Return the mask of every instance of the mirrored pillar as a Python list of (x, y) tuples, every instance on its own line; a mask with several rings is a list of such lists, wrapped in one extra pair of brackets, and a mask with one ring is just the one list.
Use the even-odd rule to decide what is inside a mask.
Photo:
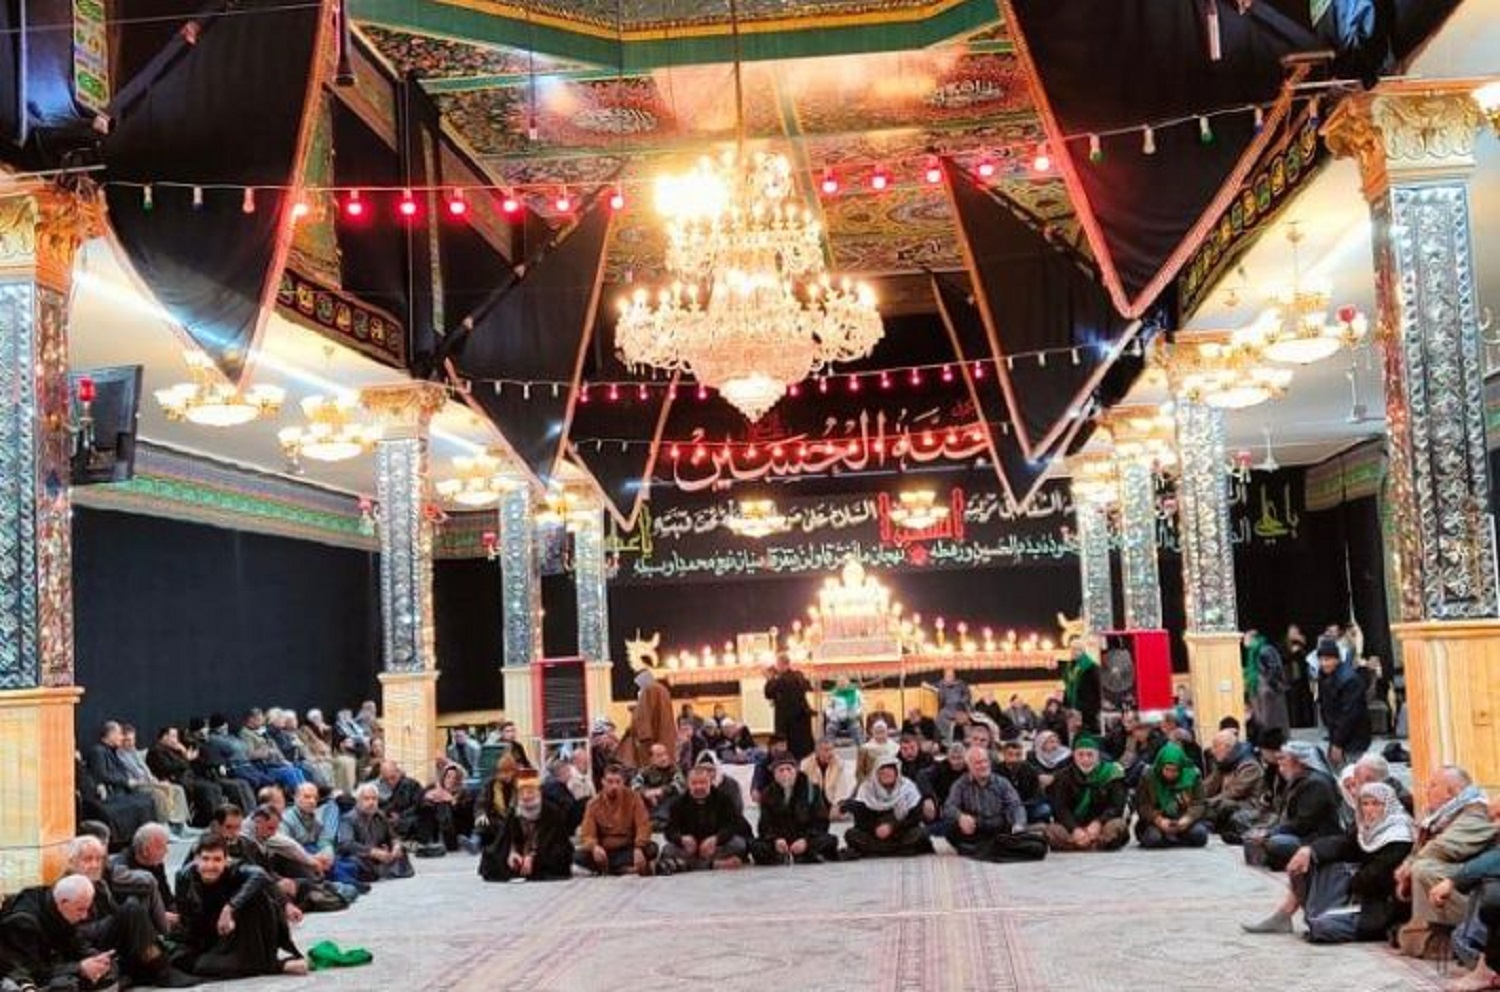
[(1120, 553), (1125, 625), (1128, 630), (1160, 629), (1163, 625), (1156, 538), (1157, 524), (1154, 472), (1148, 463), (1122, 458), (1116, 463), (1119, 486)]

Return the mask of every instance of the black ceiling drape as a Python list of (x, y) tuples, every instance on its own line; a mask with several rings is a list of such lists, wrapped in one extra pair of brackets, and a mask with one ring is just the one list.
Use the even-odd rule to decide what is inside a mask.
[[(113, 231), (134, 269), (154, 297), (233, 381), (242, 375), (278, 279), (287, 244), (282, 222), (286, 197), (279, 189), (296, 180), (305, 114), (309, 112), (322, 7), (249, 0), (238, 8), (246, 15), (205, 19), (194, 43), (119, 109), (105, 148), (108, 181), (154, 185), (149, 208), (140, 187), (109, 185), (105, 191)], [(243, 212), (241, 188), (215, 189), (212, 184), (265, 186), (257, 191), (254, 212)], [(203, 186), (201, 207), (193, 205), (192, 185)]]
[(472, 316), (473, 327), (453, 362), (460, 377), (510, 380), (497, 389), (485, 384), (477, 384), (471, 400), (491, 419), (515, 453), (540, 480), (550, 476), (563, 450), (575, 388), (545, 386), (526, 388), (521, 382), (576, 383), (583, 355), (595, 317), (606, 242), (611, 219), (610, 211), (597, 208), (597, 200), (551, 250), (539, 254), (519, 275), (493, 293), (489, 302)]
[(1053, 448), (1090, 406), (1091, 394), (1138, 325), (1120, 316), (1106, 293), (1072, 250), (1048, 240), (1042, 229), (1021, 218), (1013, 209), (974, 183), (954, 162), (946, 161), (945, 171), (986, 340), (1000, 377), (1024, 454), (1034, 460)]

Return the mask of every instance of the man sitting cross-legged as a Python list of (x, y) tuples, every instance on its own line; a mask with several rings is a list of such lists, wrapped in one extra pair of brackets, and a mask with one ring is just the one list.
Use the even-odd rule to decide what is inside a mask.
[(379, 807), (379, 794), (374, 784), (366, 783), (355, 789), (356, 806), (341, 817), (336, 850), (338, 857), (357, 861), (361, 882), (413, 877), (414, 870), (404, 847), (393, 831), (389, 820)]
[[(276, 897), (272, 878), (259, 867), (229, 859), (223, 839), (212, 834), (200, 839), (196, 856), (179, 873), (176, 887), (181, 916), (181, 946), (174, 963), (194, 974), (224, 979), (283, 973), (306, 974), (308, 966), (293, 942)], [(280, 950), (290, 951), (291, 958), (281, 959)]]
[(87, 946), (110, 952), (121, 976), (137, 983), (176, 987), (195, 983), (170, 969), (168, 959), (159, 940), (164, 935), (151, 911), (150, 891), (140, 888), (148, 882), (144, 873), (123, 872), (118, 883), (108, 862), (105, 843), (92, 835), (80, 835), (69, 844), (67, 873), (83, 876), (93, 882), (95, 893), (88, 918), (78, 927), (79, 935)]
[(648, 766), (638, 770), (632, 786), (646, 804), (653, 827), (659, 829), (664, 828), (673, 805), (684, 790), (685, 784), (682, 772), (677, 766), (672, 753), (666, 744), (656, 743), (651, 745)]
[(600, 792), (588, 803), (580, 829), (580, 844), (574, 859), (576, 864), (594, 873), (648, 875), (657, 852), (656, 844), (651, 840), (651, 822), (644, 802), (638, 794), (625, 786), (626, 767), (612, 763), (604, 770)]
[(751, 844), (751, 855), (757, 864), (817, 863), (836, 859), (838, 842), (829, 832), (830, 809), (828, 799), (799, 769), (795, 758), (787, 753), (772, 762), (772, 782), (763, 793), (759, 813), (759, 837)]
[(516, 780), (516, 802), (495, 842), (481, 853), (479, 873), (486, 881), (561, 880), (571, 878), (574, 853), (565, 811), (544, 797), (539, 774), (530, 768), (519, 771)]
[(991, 760), (985, 748), (973, 747), (966, 753), (967, 773), (958, 779), (950, 789), (944, 808), (944, 820), (951, 822), (945, 837), (959, 855), (980, 860), (996, 862), (1043, 860), (1047, 852), (1047, 842), (1040, 836), (1026, 832), (1026, 813), (1019, 795), (1008, 780), (993, 772)]
[(861, 857), (906, 856), (932, 852), (932, 846), (923, 827), (922, 816), (922, 797), (917, 785), (901, 775), (899, 759), (893, 754), (879, 761), (871, 774), (859, 785), (854, 797), (843, 804), (843, 809), (852, 816), (854, 823), (845, 835), (846, 857), (856, 859)]
[(714, 787), (713, 768), (696, 764), (689, 773), (687, 794), (674, 802), (665, 831), (666, 843), (656, 870), (663, 874), (694, 870), (736, 868), (741, 866), (749, 851), (748, 827), (727, 795)]
[(1047, 841), (1054, 851), (1116, 851), (1129, 841), (1129, 833), (1125, 818), (1126, 792), (1123, 769), (1116, 763), (1102, 760), (1097, 739), (1084, 734), (1074, 744), (1071, 763), (1059, 769), (1052, 787), (1053, 822), (1045, 827)]

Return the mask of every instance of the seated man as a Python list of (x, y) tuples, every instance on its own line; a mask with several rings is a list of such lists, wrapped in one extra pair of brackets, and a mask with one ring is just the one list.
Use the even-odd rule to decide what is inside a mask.
[[(781, 755), (791, 753), (788, 740), (784, 735), (772, 734), (768, 739), (767, 749), (758, 755), (752, 773), (750, 787), (752, 801), (759, 803), (762, 792), (769, 786), (771, 779), (770, 764)], [(829, 746), (832, 750), (832, 741)]]
[(284, 788), (290, 794), (306, 777), (302, 771), (288, 761), (267, 735), (267, 730), (264, 712), (258, 708), (253, 708), (247, 712), (237, 736), (248, 762)]
[[(179, 873), (176, 887), (181, 913), (180, 946), (174, 963), (198, 976), (227, 979), (273, 974), (307, 974), (307, 965), (296, 948), (276, 898), (271, 877), (259, 867), (230, 859), (222, 838), (210, 835), (201, 839), (195, 857)], [(285, 948), (292, 957), (282, 960), (279, 952)]]
[(651, 840), (651, 821), (644, 802), (639, 794), (625, 787), (626, 767), (614, 763), (605, 770), (600, 791), (587, 805), (580, 829), (580, 843), (574, 863), (597, 874), (625, 874), (648, 875), (657, 852), (656, 844)]
[(1026, 761), (1022, 743), (1018, 740), (1006, 740), (1002, 746), (1002, 763), (994, 770), (1015, 788), (1024, 806), (1028, 824), (1042, 824), (1051, 820), (1052, 812), (1037, 769)]
[(417, 814), (413, 837), (426, 854), (457, 851), (461, 843), (472, 834), (474, 826), (474, 795), (467, 789), (465, 771), (457, 763), (447, 762), (443, 767), (437, 780), (423, 792)]
[(1319, 748), (1312, 743), (1293, 741), (1284, 745), (1278, 756), (1278, 772), (1285, 785), (1280, 801), (1280, 814), (1269, 828), (1253, 831), (1246, 836), (1246, 861), (1254, 863), (1258, 855), (1263, 857), (1264, 865), (1274, 871), (1282, 871), (1297, 849), (1320, 838), (1340, 835), (1343, 829), (1340, 819), (1340, 802), (1332, 776)]
[[(1464, 862), (1456, 874), (1433, 887), (1428, 894), (1429, 901), (1441, 905), (1454, 891), (1463, 895), (1469, 900), (1468, 916), (1460, 930), (1455, 933), (1454, 956), (1463, 964), (1472, 964), (1473, 969), (1446, 986), (1446, 992), (1475, 992), (1479, 990), (1500, 989), (1500, 901), (1500, 847), (1491, 846), (1488, 850)], [(1488, 804), (1492, 821), (1500, 821), (1500, 798), (1492, 798)], [(1461, 947), (1460, 934), (1467, 938)]]
[[(89, 786), (97, 790), (96, 796), (113, 814), (116, 807), (122, 807), (133, 802), (152, 812), (146, 813), (144, 819), (167, 823), (170, 815), (170, 805), (164, 796), (152, 791), (146, 782), (135, 779), (120, 754), (123, 735), (121, 724), (111, 720), (101, 724), (99, 739), (86, 750), (85, 759)], [(121, 817), (122, 822), (114, 826), (129, 826), (129, 831), (121, 836), (130, 836), (141, 821), (131, 821), (126, 817)]]
[(683, 776), (666, 744), (658, 742), (651, 745), (647, 766), (637, 772), (632, 787), (638, 793), (645, 804), (654, 828), (659, 829), (665, 826), (672, 806), (686, 786)]
[(1496, 840), (1496, 825), (1491, 821), (1485, 796), (1463, 769), (1449, 765), (1434, 770), (1425, 786), (1426, 809), (1431, 810), (1420, 822), (1415, 849), (1396, 871), (1397, 896), (1412, 903), (1411, 921), (1399, 930), (1400, 952), (1410, 957), (1428, 957), (1465, 915), (1468, 900), (1448, 882), (1461, 871), (1464, 863), (1486, 851)]
[(756, 744), (747, 727), (730, 717), (725, 717), (720, 726), (721, 741), (715, 749), (723, 762), (730, 764), (755, 764), (762, 758), (763, 752)]
[(1208, 758), (1208, 773), (1204, 782), (1205, 821), (1212, 830), (1221, 834), (1226, 843), (1239, 843), (1240, 839), (1232, 827), (1236, 817), (1251, 814), (1258, 808), (1264, 787), (1265, 770), (1249, 742), (1240, 741), (1237, 732), (1229, 728), (1214, 733)]
[(96, 891), (93, 882), (80, 875), (66, 875), (52, 886), (28, 887), (6, 901), (0, 913), (0, 976), (22, 988), (74, 987), (89, 990), (114, 986), (116, 979), (113, 951), (99, 951), (88, 944), (79, 929), (89, 919)]
[(841, 675), (832, 690), (827, 695), (824, 706), (824, 735), (835, 739), (848, 738), (856, 747), (864, 742), (864, 734), (861, 724), (863, 709), (862, 694), (846, 675)]
[(788, 753), (777, 758), (772, 764), (772, 782), (763, 793), (759, 814), (759, 836), (751, 845), (751, 856), (757, 864), (767, 865), (801, 863), (818, 863), (837, 859), (838, 841), (828, 831), (830, 811), (827, 798), (799, 769), (795, 758)]
[(159, 941), (165, 932), (158, 929), (150, 908), (150, 890), (143, 887), (144, 878), (134, 872), (124, 876), (124, 891), (117, 891), (113, 883), (114, 873), (108, 870), (106, 845), (92, 835), (81, 835), (70, 843), (66, 870), (68, 874), (84, 877), (93, 884), (95, 891), (88, 918), (78, 926), (78, 933), (86, 946), (111, 953), (118, 974), (139, 984), (182, 985), (171, 972), (169, 961)]
[[(800, 769), (807, 778), (811, 786), (818, 790), (832, 809), (835, 818), (842, 818), (842, 814), (838, 812), (838, 805), (852, 789), (846, 782), (847, 777), (843, 762), (837, 754), (833, 740), (823, 738), (816, 743), (814, 752), (801, 761)], [(787, 756), (790, 752), (783, 752), (782, 756)]]
[(122, 899), (141, 900), (147, 907), (156, 930), (161, 934), (169, 934), (177, 925), (176, 903), (165, 868), (170, 847), (171, 835), (165, 827), (157, 823), (149, 823), (138, 829), (129, 847), (110, 857), (106, 873), (112, 890)]
[(1126, 790), (1123, 771), (1116, 762), (1102, 760), (1098, 740), (1090, 735), (1081, 735), (1074, 744), (1071, 762), (1057, 771), (1051, 793), (1054, 820), (1044, 828), (1047, 841), (1053, 851), (1113, 851), (1123, 847), (1130, 838), (1125, 816)]
[(875, 722), (880, 722), (885, 724), (888, 729), (898, 727), (898, 721), (894, 714), (889, 711), (883, 702), (878, 702), (874, 710), (866, 716), (865, 721), (866, 731), (873, 736)]
[(466, 777), (478, 775), (482, 750), (481, 743), (471, 738), (468, 728), (460, 727), (452, 729), (450, 742), (446, 750), (447, 759), (458, 764), (463, 770)]
[(1039, 836), (1026, 832), (1026, 814), (1019, 795), (1008, 780), (994, 773), (988, 751), (975, 746), (966, 753), (967, 773), (956, 781), (949, 792), (943, 811), (943, 819), (951, 824), (944, 836), (959, 855), (984, 861), (1001, 862), (1042, 860), (1047, 854), (1047, 842)]
[(397, 837), (406, 840), (414, 840), (425, 790), (418, 781), (405, 774), (399, 763), (388, 759), (380, 762), (379, 775), (372, 783), (376, 788), (381, 812), (386, 815)]
[[(946, 746), (944, 760), (935, 762), (927, 771), (926, 795), (930, 795), (940, 808), (945, 804), (953, 784), (967, 772), (967, 745), (959, 743)], [(946, 831), (947, 824), (937, 824), (939, 834)]]
[(901, 735), (914, 734), (920, 738), (927, 752), (932, 753), (938, 747), (936, 722), (930, 717), (924, 716), (919, 707), (912, 707), (908, 711), (906, 720), (901, 724), (900, 731)]
[(499, 836), (500, 842), (485, 849), (480, 858), (479, 873), (487, 882), (564, 880), (571, 877), (574, 853), (565, 813), (544, 798), (539, 776), (534, 770), (526, 769), (518, 773), (516, 801)]
[(901, 776), (898, 758), (892, 755), (881, 760), (874, 770), (859, 786), (853, 799), (843, 802), (843, 810), (853, 818), (854, 823), (845, 834), (848, 858), (856, 859), (862, 857), (907, 856), (932, 852), (932, 846), (922, 825), (922, 796), (916, 784)]
[(573, 785), (578, 773), (569, 759), (559, 757), (552, 760), (547, 767), (547, 776), (541, 787), (543, 799), (558, 808), (564, 815), (567, 832), (570, 838), (581, 823), (586, 800), (580, 801)]
[(857, 753), (855, 778), (857, 783), (861, 784), (866, 781), (871, 773), (884, 759), (897, 757), (899, 750), (899, 743), (890, 736), (890, 725), (883, 720), (874, 722), (870, 727), (870, 739), (860, 746)]
[(169, 824), (173, 833), (178, 836), (183, 836), (192, 815), (186, 791), (182, 785), (159, 779), (148, 766), (143, 753), (139, 750), (134, 726), (127, 722), (119, 725), (119, 745), (117, 753), (132, 779), (138, 783), (137, 790), (152, 795), (159, 821)]
[(1209, 827), (1203, 820), (1206, 812), (1200, 771), (1177, 742), (1169, 741), (1158, 750), (1151, 766), (1143, 776), (1136, 793), (1137, 813), (1136, 835), (1140, 846), (1147, 849), (1206, 846), (1209, 838)]
[(1356, 761), (1346, 765), (1339, 775), (1340, 790), (1348, 812), (1346, 819), (1352, 822), (1358, 807), (1358, 795), (1365, 784), (1382, 783), (1390, 785), (1409, 813), (1414, 810), (1414, 801), (1408, 789), (1398, 780), (1392, 778), (1388, 761), (1378, 753), (1370, 752), (1363, 755)]
[(934, 765), (931, 755), (922, 750), (920, 738), (913, 734), (902, 734), (899, 741), (897, 754), (901, 775), (917, 784), (923, 796), (922, 812), (924, 824), (937, 822), (942, 806), (931, 789), (930, 772)]
[(366, 783), (355, 789), (356, 806), (342, 816), (338, 833), (336, 851), (339, 858), (351, 858), (357, 863), (361, 881), (370, 882), (391, 879), (413, 877), (414, 871), (403, 844), (396, 836), (387, 817), (379, 810), (379, 794), (374, 783)]
[(358, 862), (353, 859), (340, 859), (335, 852), (341, 814), (336, 802), (320, 802), (320, 793), (316, 784), (309, 782), (298, 787), (293, 805), (287, 808), (281, 819), (279, 832), (296, 844), (320, 867), (322, 877), (352, 886), (357, 894), (362, 891), (368, 891), (368, 885), (360, 881)]
[(658, 873), (665, 874), (694, 870), (739, 868), (749, 852), (748, 827), (726, 794), (714, 787), (713, 768), (696, 764), (689, 773), (687, 794), (673, 803), (665, 830), (666, 843), (657, 866)]

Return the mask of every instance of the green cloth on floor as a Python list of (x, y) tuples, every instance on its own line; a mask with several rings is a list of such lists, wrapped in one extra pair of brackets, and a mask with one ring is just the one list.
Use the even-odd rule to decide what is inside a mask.
[(359, 966), (371, 963), (373, 959), (372, 953), (366, 949), (354, 947), (347, 950), (342, 949), (333, 941), (322, 941), (311, 947), (306, 954), (310, 970), (314, 971), (327, 969)]

